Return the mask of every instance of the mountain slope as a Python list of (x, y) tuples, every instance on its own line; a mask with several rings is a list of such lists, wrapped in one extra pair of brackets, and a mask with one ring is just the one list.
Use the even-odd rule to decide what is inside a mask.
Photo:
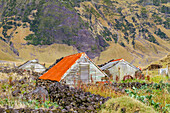
[[(117, 0), (113, 1), (107, 0), (94, 0), (92, 1), (82, 2), (80, 7), (76, 7), (77, 12), (78, 12), (83, 20), (89, 24), (90, 28), (89, 30), (92, 32), (94, 37), (100, 35), (104, 36), (103, 37), (109, 45), (114, 45), (107, 48), (107, 50), (101, 53), (100, 57), (96, 59), (99, 64), (103, 63), (107, 61), (112, 58), (119, 58), (121, 57), (132, 63), (137, 65), (144, 66), (149, 63), (158, 59), (165, 56), (170, 50), (170, 45), (169, 41), (170, 37), (169, 28), (169, 12), (163, 13), (159, 10), (166, 4), (168, 4), (167, 1), (164, 1), (165, 4), (161, 4), (157, 6), (154, 1), (152, 5), (149, 1), (133, 1), (125, 0), (121, 1)], [(124, 52), (120, 52), (119, 45), (120, 45), (124, 48)], [(115, 44), (112, 43), (119, 43)]]
[[(136, 65), (144, 66), (167, 55), (170, 50), (170, 16), (168, 0), (161, 0), (161, 4), (159, 0), (87, 0), (33, 0), (25, 1), (15, 0), (0, 0), (0, 38), (7, 43), (13, 52), (21, 59), (25, 59), (38, 58), (44, 61), (54, 61), (55, 55), (58, 57), (62, 55), (68, 55), (80, 51), (86, 52), (91, 58), (95, 58), (95, 60), (98, 64), (106, 62), (114, 58), (122, 58)], [(51, 48), (53, 48), (51, 53), (53, 57), (49, 58), (43, 57), (50, 53)], [(65, 47), (64, 51), (60, 50)]]
[[(34, 46), (41, 45), (50, 45), (55, 43), (71, 45), (75, 47), (80, 51), (83, 51), (90, 55), (93, 58), (99, 54), (102, 48), (105, 48), (102, 46), (107, 46), (107, 43), (101, 38), (102, 39), (97, 39), (93, 38), (91, 34), (89, 32), (81, 19), (75, 11), (71, 4), (69, 3), (57, 0), (32, 0), (28, 1), (12, 0), (7, 0), (7, 2), (5, 1), (1, 1), (1, 7), (2, 13), (0, 17), (2, 22), (1, 27), (3, 28), (2, 33), (2, 37), (7, 43), (11, 43), (11, 44), (16, 41), (12, 41), (11, 42), (12, 36), (13, 38), (17, 28), (21, 26), (24, 28), (29, 28), (32, 33), (28, 34), (26, 35), (28, 36), (23, 35), (23, 37), (27, 42), (27, 44), (36, 45)], [(7, 32), (12, 31), (9, 33)]]
[(17, 57), (13, 52), (11, 49), (13, 48), (10, 48), (8, 44), (7, 44), (1, 40), (0, 41), (0, 60), (5, 60), (16, 61), (16, 57)]

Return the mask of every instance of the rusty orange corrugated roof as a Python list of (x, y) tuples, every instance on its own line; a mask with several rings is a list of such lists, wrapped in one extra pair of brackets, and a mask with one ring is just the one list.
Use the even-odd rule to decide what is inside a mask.
[(76, 54), (64, 57), (63, 59), (54, 66), (41, 76), (40, 75), (39, 79), (51, 80), (60, 82), (58, 81), (60, 81), (62, 77), (73, 64), (83, 55), (85, 55), (85, 53), (78, 53)]

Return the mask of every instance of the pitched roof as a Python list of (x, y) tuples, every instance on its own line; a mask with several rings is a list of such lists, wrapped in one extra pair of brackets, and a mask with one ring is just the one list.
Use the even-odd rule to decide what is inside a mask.
[(62, 77), (73, 64), (83, 55), (85, 55), (85, 53), (78, 53), (73, 55), (67, 56), (65, 57), (54, 66), (41, 76), (40, 75), (39, 79), (45, 79), (56, 81), (60, 81)]
[(111, 62), (107, 63), (101, 67), (99, 68), (102, 70), (108, 69), (109, 68), (117, 64), (119, 61), (113, 61), (115, 62)]
[(21, 68), (26, 65), (30, 63), (38, 63), (38, 60), (36, 59), (32, 60), (29, 60), (22, 64), (17, 67), (20, 68)]
[(138, 69), (140, 69), (136, 67), (128, 62), (121, 58), (121, 59), (112, 60), (112, 61), (101, 67), (99, 68), (102, 70), (104, 70), (116, 65), (117, 64), (122, 61), (134, 68)]

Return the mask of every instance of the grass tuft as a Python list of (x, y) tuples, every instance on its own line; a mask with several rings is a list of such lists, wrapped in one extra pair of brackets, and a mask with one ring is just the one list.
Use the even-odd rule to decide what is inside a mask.
[(141, 113), (156, 113), (152, 107), (148, 106), (147, 106), (141, 102), (133, 98), (125, 96), (117, 98), (112, 98), (105, 103), (102, 107), (102, 109), (98, 112), (103, 113), (122, 113), (122, 110), (124, 107), (125, 111), (125, 112), (130, 113), (138, 112), (139, 111)]

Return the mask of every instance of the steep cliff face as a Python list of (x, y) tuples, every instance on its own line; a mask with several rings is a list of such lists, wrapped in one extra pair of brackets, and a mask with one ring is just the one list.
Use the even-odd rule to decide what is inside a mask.
[[(40, 54), (42, 55), (41, 48), (51, 47), (55, 44), (61, 44), (61, 45), (57, 47), (58, 52), (52, 52), (50, 56), (55, 56), (55, 54), (59, 54), (66, 55), (74, 53), (73, 51), (80, 51), (85, 52), (92, 58), (96, 58), (96, 63), (103, 63), (114, 58), (123, 58), (134, 64), (143, 65), (143, 66), (164, 56), (170, 51), (170, 36), (169, 32), (170, 26), (170, 16), (168, 0), (147, 0), (84, 0), (75, 1), (77, 0), (27, 0), (23, 1), (19, 0), (0, 0), (0, 38), (9, 45), (12, 51), (20, 58), (26, 58), (23, 51), (27, 50), (29, 53), (27, 58), (35, 58), (37, 57), (41, 59)], [(62, 53), (61, 48), (62, 44), (62, 48), (71, 48), (68, 50), (64, 49), (66, 53)], [(49, 52), (43, 51), (43, 54), (49, 54)], [(34, 51), (34, 47), (41, 51)]]

